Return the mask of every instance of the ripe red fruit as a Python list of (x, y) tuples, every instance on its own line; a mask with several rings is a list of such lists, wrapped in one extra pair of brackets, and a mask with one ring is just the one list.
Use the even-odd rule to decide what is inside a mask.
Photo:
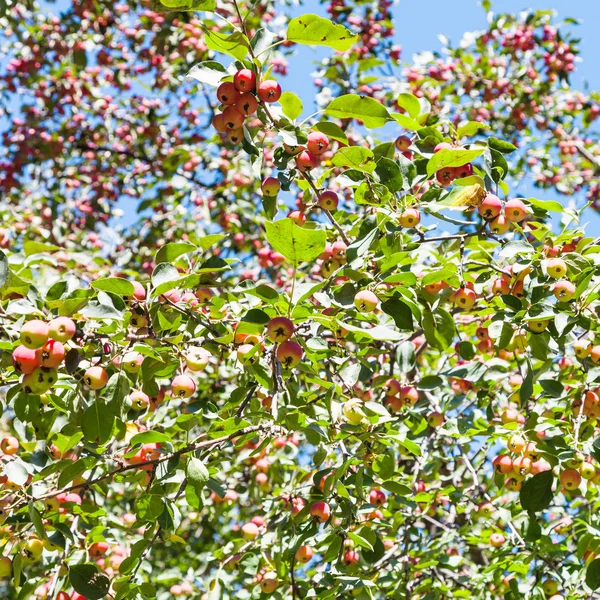
[(302, 227), (306, 222), (306, 216), (302, 211), (298, 210), (293, 210), (288, 213), (287, 218), (291, 219), (293, 221), (300, 227)]
[(496, 196), (492, 194), (488, 194), (481, 204), (478, 206), (478, 211), (483, 218), (487, 220), (491, 220), (497, 217), (501, 213), (502, 207), (502, 203), (500, 199)]
[(359, 562), (360, 558), (359, 553), (355, 550), (348, 550), (344, 555), (343, 561), (346, 566), (351, 566)]
[(553, 294), (559, 301), (563, 302), (567, 302), (571, 300), (575, 293), (576, 289), (574, 284), (567, 280), (562, 280), (556, 282), (553, 287)]
[(48, 339), (49, 335), (49, 327), (44, 321), (38, 320), (32, 320), (23, 324), (20, 334), (20, 342), (26, 347), (30, 349), (37, 349), (44, 345)]
[(436, 172), (436, 178), (439, 183), (444, 187), (450, 185), (454, 181), (455, 177), (454, 168), (450, 167), (446, 167), (441, 169)]
[(319, 205), (322, 209), (330, 211), (336, 210), (339, 202), (338, 195), (334, 192), (330, 190), (326, 190), (319, 195), (318, 202)]
[(311, 505), (309, 512), (312, 518), (316, 521), (320, 523), (324, 523), (329, 520), (331, 515), (331, 511), (329, 505), (325, 502), (316, 502)]
[(94, 558), (98, 558), (105, 555), (109, 548), (109, 544), (103, 541), (101, 542), (96, 542), (91, 545), (89, 549), (89, 553), (90, 557)]
[(402, 388), (401, 383), (394, 379), (388, 379), (385, 384), (385, 390), (388, 395), (395, 396), (399, 394)]
[(244, 115), (234, 106), (228, 106), (222, 113), (225, 125), (229, 129), (235, 130), (236, 129), (241, 128), (244, 122)]
[(306, 563), (310, 561), (313, 555), (313, 551), (311, 547), (307, 545), (303, 545), (298, 548), (295, 554), (296, 561), (302, 563)]
[(419, 394), (417, 389), (411, 386), (402, 386), (400, 392), (399, 397), (403, 404), (408, 406), (412, 406), (418, 402), (419, 398)]
[(223, 82), (217, 89), (217, 98), (221, 104), (228, 105), (233, 105), (237, 99), (239, 94), (233, 82)]
[(409, 150), (410, 147), (412, 142), (411, 141), (407, 136), (398, 136), (395, 141), (394, 144), (397, 150), (401, 152), (405, 152)]
[(507, 201), (504, 208), (505, 217), (511, 222), (519, 222), (523, 220), (527, 214), (527, 207), (521, 200), (517, 199)]
[(329, 145), (329, 141), (328, 137), (324, 134), (320, 132), (312, 132), (308, 134), (307, 143), (307, 147), (309, 151), (316, 155), (320, 155), (326, 151)]
[(61, 364), (66, 354), (65, 348), (61, 342), (50, 339), (40, 348), (35, 351), (37, 361), (41, 366), (55, 368)]
[(17, 372), (25, 375), (33, 372), (39, 365), (37, 358), (37, 351), (26, 347), (20, 344), (12, 353), (12, 363), (14, 368)]
[(227, 127), (222, 113), (217, 113), (219, 114), (215, 114), (211, 122), (216, 131), (220, 133), (227, 133)]
[(241, 69), (235, 74), (234, 79), (234, 83), (235, 89), (241, 92), (251, 92), (255, 91), (256, 85), (256, 76), (254, 72), (249, 69)]
[(249, 93), (242, 93), (237, 99), (234, 105), (239, 112), (245, 116), (248, 116), (253, 114), (257, 111), (258, 105), (256, 98), (253, 94)]
[(278, 343), (285, 342), (291, 338), (295, 329), (293, 322), (289, 319), (285, 317), (276, 317), (271, 319), (267, 327), (266, 336), (272, 341)]
[(471, 163), (467, 163), (467, 164), (454, 168), (454, 175), (456, 179), (459, 179), (469, 177), (473, 174), (473, 168)]
[(276, 81), (272, 80), (264, 80), (259, 85), (257, 94), (261, 101), (268, 103), (272, 103), (277, 102), (280, 98), (282, 94), (281, 86)]
[(19, 448), (19, 442), (17, 438), (13, 436), (5, 436), (0, 442), (0, 449), (4, 454), (8, 455), (12, 455), (16, 454)]
[(378, 298), (372, 291), (368, 290), (362, 290), (356, 294), (354, 300), (354, 304), (358, 311), (362, 313), (368, 313), (374, 311), (378, 304)]
[(577, 470), (573, 469), (566, 469), (561, 472), (560, 477), (560, 483), (568, 490), (572, 490), (577, 489), (580, 485), (582, 479), (580, 474)]
[(244, 136), (244, 132), (242, 127), (234, 129), (227, 129), (227, 137), (229, 141), (233, 144), (238, 144), (243, 140)]
[(268, 177), (261, 183), (261, 189), (264, 195), (269, 196), (277, 196), (281, 188), (281, 184), (277, 178), (273, 177)]
[[(73, 338), (76, 332), (76, 325), (74, 321), (67, 317), (57, 317), (49, 322), (48, 327), (49, 337), (59, 342), (64, 343)], [(134, 296), (136, 296), (137, 291), (135, 287), (137, 285), (143, 288), (138, 282), (134, 282)], [(145, 295), (145, 290), (144, 295), (141, 299), (144, 299)]]
[(509, 456), (503, 455), (499, 455), (494, 458), (492, 464), (496, 473), (507, 474), (512, 471), (512, 460)]
[(465, 310), (470, 310), (476, 302), (477, 298), (476, 293), (472, 290), (466, 287), (458, 289), (452, 296), (452, 299), (455, 305)]
[(319, 163), (317, 156), (310, 152), (304, 149), (296, 158), (296, 165), (299, 170), (303, 172), (309, 171), (317, 167)]
[(441, 142), (436, 145), (434, 149), (434, 153), (436, 153), (443, 149), (453, 149), (453, 145), (447, 142)]
[(373, 504), (378, 506), (382, 506), (386, 503), (386, 498), (385, 493), (380, 490), (371, 490), (369, 496), (369, 500), (370, 504)]
[(277, 359), (282, 363), (283, 367), (288, 369), (296, 366), (303, 358), (303, 350), (300, 344), (292, 340), (288, 340), (279, 345), (276, 352)]

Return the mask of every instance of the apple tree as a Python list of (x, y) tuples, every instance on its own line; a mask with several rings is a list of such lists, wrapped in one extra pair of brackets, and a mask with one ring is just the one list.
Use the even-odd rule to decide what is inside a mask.
[[(304, 6), (269, 0), (152, 0), (148, 2), (79, 0), (52, 5), (8, 2), (4, 7), (0, 53), (0, 334), (0, 594), (8, 599), (103, 600), (268, 598), (289, 599), (593, 598), (600, 585), (600, 441), (600, 258), (596, 211), (600, 204), (599, 95), (570, 86), (580, 47), (571, 20), (560, 22), (548, 11), (500, 15), (484, 0), (486, 27), (407, 64), (398, 45), (392, 1), (335, 0)], [(311, 93), (294, 81), (293, 62), (314, 60), (310, 47), (320, 47)]]

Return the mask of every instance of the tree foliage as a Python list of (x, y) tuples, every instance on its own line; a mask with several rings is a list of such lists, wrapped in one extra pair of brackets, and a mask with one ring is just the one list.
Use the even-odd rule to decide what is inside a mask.
[[(53, 7), (11, 3), (2, 19), (0, 86), (3, 146), (0, 156), (0, 388), (2, 436), (0, 470), (0, 593), (7, 598), (93, 599), (342, 598), (589, 598), (600, 585), (599, 493), (600, 341), (598, 333), (600, 239), (583, 226), (597, 205), (600, 146), (594, 125), (600, 110), (598, 94), (574, 90), (568, 82), (579, 52), (571, 21), (559, 24), (549, 11), (496, 15), (486, 1), (487, 29), (466, 35), (459, 45), (403, 63), (395, 38), (391, 2), (331, 1), (319, 16), (272, 1), (157, 0), (140, 4), (84, 0)], [(287, 74), (289, 56), (306, 52), (305, 46), (319, 46), (325, 57), (316, 66), (314, 107)], [(521, 191), (535, 187), (558, 193), (559, 202)]]

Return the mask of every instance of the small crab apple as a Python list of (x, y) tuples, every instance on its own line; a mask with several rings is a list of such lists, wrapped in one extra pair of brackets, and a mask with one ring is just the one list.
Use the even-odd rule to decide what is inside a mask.
[(528, 442), (523, 450), (523, 454), (530, 459), (535, 462), (539, 460), (541, 455), (536, 443), (534, 442)]
[(297, 226), (301, 227), (305, 224), (307, 219), (305, 214), (299, 210), (293, 210), (288, 213), (287, 218), (291, 219)]
[(473, 174), (473, 168), (471, 162), (466, 164), (458, 167), (454, 167), (454, 175), (456, 179), (460, 179), (464, 178), (469, 177)]
[(383, 506), (386, 501), (386, 496), (384, 492), (380, 490), (374, 489), (370, 491), (369, 498), (369, 503), (378, 506)]
[(318, 203), (321, 208), (325, 210), (332, 211), (336, 210), (339, 202), (338, 194), (331, 190), (327, 190), (319, 194)]
[[(63, 316), (52, 319), (48, 324), (48, 329), (49, 337), (59, 342), (64, 343), (72, 339), (76, 332), (76, 324), (72, 319)], [(134, 283), (134, 290), (135, 288), (135, 282)]]
[(201, 304), (206, 304), (210, 302), (213, 296), (213, 293), (210, 288), (198, 288), (194, 293), (197, 298)]
[(208, 351), (201, 347), (191, 347), (185, 355), (186, 363), (187, 368), (191, 371), (202, 371), (208, 365), (211, 355)]
[(171, 384), (171, 389), (173, 396), (182, 399), (188, 398), (192, 396), (196, 390), (196, 384), (194, 380), (188, 375), (177, 375), (173, 380)]
[(512, 452), (517, 453), (521, 453), (525, 446), (525, 440), (521, 436), (517, 435), (513, 435), (509, 440), (507, 444), (507, 448)]
[(129, 397), (131, 402), (132, 407), (136, 410), (143, 410), (147, 409), (150, 403), (150, 397), (141, 390), (136, 390), (131, 393)]
[(593, 464), (588, 462), (584, 462), (579, 469), (579, 471), (582, 477), (587, 480), (590, 480), (594, 478), (596, 474), (596, 470)]
[(105, 387), (109, 379), (108, 374), (105, 369), (99, 366), (92, 366), (86, 370), (83, 379), (84, 382), (87, 387), (92, 390), (99, 390)]
[(17, 438), (13, 436), (5, 436), (0, 442), (0, 449), (4, 454), (9, 455), (15, 455), (19, 448), (19, 442)]
[(508, 221), (517, 223), (522, 221), (526, 217), (527, 213), (527, 207), (521, 200), (517, 199), (514, 199), (507, 201), (504, 207), (504, 213)]
[(588, 340), (580, 339), (575, 341), (573, 345), (573, 349), (575, 354), (578, 359), (582, 359), (587, 358), (590, 354), (591, 350), (591, 346)]
[(22, 555), (23, 559), (27, 562), (36, 562), (41, 558), (44, 546), (42, 541), (38, 538), (32, 535), (25, 543), (22, 548)]
[(221, 83), (217, 89), (216, 95), (220, 103), (224, 105), (233, 105), (236, 101), (239, 96), (239, 93), (235, 86), (233, 82), (225, 82)]
[(257, 111), (258, 106), (258, 102), (253, 94), (249, 93), (243, 93), (238, 96), (234, 105), (237, 110), (244, 116), (249, 116), (253, 114)]
[(36, 356), (38, 363), (42, 366), (52, 368), (56, 368), (63, 362), (66, 352), (63, 344), (52, 339), (50, 339), (41, 348), (36, 349)]
[(548, 596), (552, 596), (558, 592), (559, 586), (556, 580), (548, 578), (543, 581), (542, 586), (544, 593)]
[(279, 345), (276, 352), (276, 356), (284, 368), (289, 369), (294, 367), (299, 364), (303, 357), (304, 352), (300, 344), (292, 340), (287, 340)]
[(281, 182), (276, 178), (271, 176), (264, 179), (261, 185), (261, 189), (264, 195), (268, 196), (273, 197), (277, 196), (281, 188)]
[(94, 542), (90, 547), (88, 552), (89, 552), (90, 557), (95, 558), (99, 558), (107, 553), (109, 549), (109, 544), (103, 540), (99, 542)]
[(582, 478), (579, 472), (572, 468), (567, 468), (560, 473), (560, 484), (568, 490), (572, 490), (576, 489), (580, 486)]
[(33, 320), (25, 323), (22, 327), (20, 333), (20, 338), (21, 344), (30, 349), (37, 349), (44, 345), (48, 339), (49, 335), (49, 327), (44, 321), (38, 320)]
[(227, 133), (227, 127), (224, 120), (222, 113), (218, 113), (213, 116), (211, 123), (212, 125), (218, 133)]
[(564, 260), (560, 258), (553, 258), (545, 261), (545, 269), (548, 275), (549, 276), (554, 279), (562, 279), (567, 273), (567, 266)]
[(255, 91), (256, 87), (256, 76), (254, 72), (249, 69), (240, 69), (234, 76), (234, 80), (233, 82), (236, 89), (240, 92), (251, 92)]
[(460, 287), (452, 296), (452, 300), (455, 305), (465, 310), (470, 310), (474, 305), (477, 299), (475, 291), (467, 287)]
[(359, 312), (364, 313), (368, 313), (373, 312), (376, 308), (378, 304), (378, 298), (372, 291), (368, 290), (361, 290), (355, 295), (354, 300), (354, 305)]
[(227, 137), (229, 141), (233, 144), (237, 144), (243, 140), (244, 136), (244, 131), (242, 127), (234, 129), (227, 129)]
[(409, 207), (403, 211), (399, 218), (399, 223), (401, 227), (408, 228), (414, 228), (419, 224), (421, 219), (419, 211), (417, 209)]
[(278, 343), (285, 342), (291, 338), (295, 330), (293, 322), (289, 319), (285, 317), (274, 317), (268, 322), (266, 334), (271, 341)]
[(504, 544), (506, 540), (505, 536), (499, 533), (493, 533), (490, 537), (490, 544), (495, 548), (499, 548)]
[(241, 128), (244, 122), (244, 116), (234, 105), (226, 107), (222, 114), (225, 124), (228, 130), (235, 130)]
[(284, 143), (283, 146), (286, 153), (292, 156), (296, 156), (306, 149), (304, 146), (300, 145), (289, 145)]
[(415, 387), (411, 386), (403, 386), (400, 391), (399, 396), (403, 403), (408, 406), (413, 406), (418, 402), (419, 398), (419, 392)]
[(450, 150), (454, 148), (454, 147), (451, 143), (445, 142), (441, 142), (436, 145), (434, 149), (434, 153), (438, 153), (440, 151), (445, 149)]
[(496, 235), (502, 235), (508, 232), (509, 228), (509, 222), (504, 215), (500, 214), (490, 221), (489, 226), (491, 232)]
[(30, 349), (23, 345), (19, 345), (12, 353), (12, 363), (15, 370), (19, 373), (26, 375), (32, 373), (39, 365), (37, 358), (37, 350)]
[(392, 379), (388, 379), (385, 383), (384, 387), (387, 394), (393, 396), (397, 396), (400, 392), (402, 387), (399, 381)]
[(311, 546), (305, 545), (301, 545), (297, 550), (295, 554), (295, 560), (303, 564), (308, 562), (312, 559), (313, 555), (313, 550)]
[(573, 297), (575, 293), (576, 289), (574, 284), (567, 280), (560, 280), (555, 283), (552, 289), (554, 296), (561, 302), (569, 302)]
[(361, 399), (357, 398), (352, 398), (345, 402), (343, 406), (343, 414), (345, 418), (349, 423), (353, 425), (357, 425), (361, 423), (365, 416), (362, 410), (364, 403)]
[(508, 479), (507, 478), (505, 485), (505, 487), (510, 491), (514, 491), (512, 492), (518, 491), (521, 489), (522, 485), (522, 478), (512, 477)]
[(144, 359), (143, 355), (137, 352), (127, 352), (123, 357), (121, 363), (125, 371), (132, 374), (138, 373), (140, 370)]
[(502, 203), (500, 199), (496, 196), (492, 194), (488, 194), (486, 197), (478, 207), (478, 211), (481, 216), (486, 220), (491, 220), (496, 218), (501, 213), (502, 209)]
[(317, 167), (319, 163), (318, 157), (311, 152), (307, 150), (303, 150), (296, 158), (296, 165), (299, 170), (303, 172), (307, 172)]
[(484, 518), (490, 518), (495, 512), (495, 507), (491, 502), (487, 501), (480, 504), (477, 511), (478, 515)]
[(329, 520), (331, 515), (331, 511), (329, 505), (325, 502), (320, 501), (312, 504), (309, 510), (310, 515), (313, 520), (320, 523), (324, 523)]
[(530, 330), (535, 333), (541, 333), (546, 330), (549, 324), (549, 320), (534, 320), (532, 321), (528, 321), (528, 326)]
[(355, 550), (349, 550), (344, 554), (343, 561), (346, 566), (350, 566), (354, 565), (358, 563), (360, 559), (359, 553)]
[(444, 187), (448, 186), (455, 180), (455, 175), (454, 168), (450, 167), (446, 167), (441, 169), (436, 172), (436, 178), (440, 185)]
[(499, 455), (494, 458), (492, 463), (495, 473), (507, 474), (512, 471), (512, 460), (509, 456), (505, 455)]
[(329, 145), (329, 141), (328, 137), (324, 134), (318, 131), (309, 133), (307, 139), (307, 147), (309, 151), (316, 155), (322, 154), (328, 149)]
[(266, 103), (272, 103), (277, 102), (280, 98), (282, 94), (282, 90), (280, 84), (273, 80), (263, 80), (259, 85), (257, 93), (260, 100)]
[(261, 589), (264, 594), (272, 594), (277, 588), (279, 583), (278, 580), (277, 575), (274, 571), (269, 571), (263, 575), (263, 577), (259, 584)]
[(412, 143), (409, 137), (403, 135), (396, 138), (394, 144), (396, 148), (399, 152), (404, 152), (408, 151)]
[(258, 537), (259, 533), (259, 529), (257, 525), (252, 522), (244, 524), (241, 528), (242, 537), (248, 541), (254, 540)]
[(441, 427), (444, 423), (444, 418), (443, 414), (437, 411), (435, 411), (428, 414), (426, 418), (427, 422), (430, 427), (435, 428)]

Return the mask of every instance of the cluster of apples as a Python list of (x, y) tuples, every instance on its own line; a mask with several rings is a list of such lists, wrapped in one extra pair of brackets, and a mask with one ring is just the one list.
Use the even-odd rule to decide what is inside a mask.
[(12, 354), (12, 360), (13, 366), (17, 372), (23, 375), (22, 382), (23, 389), (28, 393), (40, 395), (48, 391), (56, 382), (58, 378), (58, 368), (66, 356), (66, 349), (64, 344), (70, 341), (76, 333), (76, 326), (73, 320), (66, 317), (57, 317), (48, 323), (38, 319), (31, 320), (23, 324), (20, 333), (20, 345), (15, 348)]
[(503, 206), (502, 201), (497, 196), (488, 193), (485, 198), (478, 207), (478, 212), (488, 224), (491, 232), (497, 235), (502, 235), (508, 232), (511, 223), (519, 223), (525, 219), (528, 213), (526, 205), (519, 199), (514, 199), (506, 201)]
[(235, 144), (240, 143), (244, 136), (243, 127), (245, 119), (255, 114), (258, 108), (259, 100), (264, 103), (273, 103), (278, 101), (282, 93), (280, 85), (273, 80), (263, 80), (257, 85), (257, 78), (255, 72), (245, 68), (237, 71), (232, 80), (221, 83), (217, 89), (216, 95), (222, 106), (222, 112), (215, 114), (212, 120), (212, 124), (219, 133), (227, 134), (228, 140)]

